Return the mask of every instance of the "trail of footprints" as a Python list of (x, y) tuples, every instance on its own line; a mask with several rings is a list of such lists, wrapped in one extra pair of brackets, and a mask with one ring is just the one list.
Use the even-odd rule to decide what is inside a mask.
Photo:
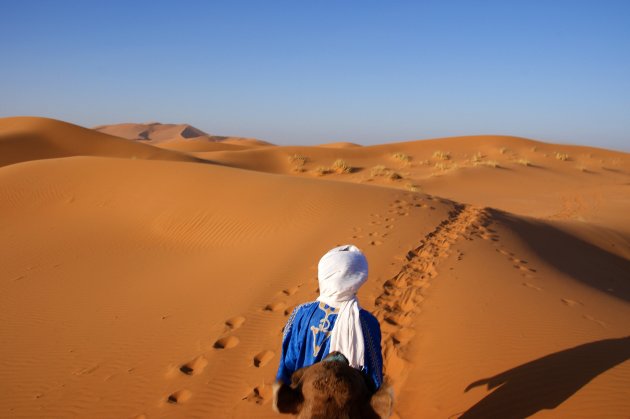
[[(527, 261), (519, 258), (512, 252), (507, 250), (502, 246), (495, 243), (495, 250), (506, 258), (511, 263), (514, 268), (519, 270), (522, 276), (527, 279), (532, 279), (536, 277), (537, 270), (529, 266)], [(568, 298), (560, 298), (560, 301), (566, 306), (571, 308), (584, 307), (584, 303)], [(587, 320), (591, 321), (605, 328), (609, 325), (585, 313), (582, 317)], [(526, 281), (521, 285), (536, 291), (542, 291), (544, 289), (530, 282)], [(486, 228), (485, 235), (482, 235), (483, 238), (490, 239), (496, 241), (497, 236), (488, 233), (493, 233), (493, 231)]]
[[(395, 386), (404, 381), (405, 365), (402, 356), (405, 346), (416, 334), (411, 325), (413, 316), (419, 312), (423, 298), (422, 291), (430, 286), (431, 279), (437, 277), (437, 265), (450, 254), (452, 246), (461, 238), (471, 240), (476, 237), (493, 242), (497, 252), (506, 257), (525, 278), (532, 278), (536, 270), (528, 266), (526, 261), (518, 258), (498, 244), (498, 235), (489, 227), (490, 219), (486, 211), (475, 207), (456, 204), (447, 219), (443, 221), (412, 250), (407, 253), (400, 271), (383, 285), (383, 292), (376, 300), (375, 314), (381, 324), (385, 374)], [(407, 199), (397, 199), (389, 207), (386, 215), (372, 214), (369, 223), (373, 230), (365, 233), (363, 227), (353, 227), (352, 239), (367, 239), (370, 246), (380, 246), (395, 226), (396, 217), (408, 216), (412, 207), (434, 210), (435, 208), (419, 197), (411, 197)], [(225, 320), (227, 332), (213, 343), (213, 350), (229, 350), (239, 345), (240, 341), (234, 334), (246, 321), (245, 316), (236, 316)], [(209, 362), (203, 354), (180, 365), (178, 373), (195, 377), (203, 372)], [(242, 399), (261, 404), (270, 399), (271, 389), (269, 385), (262, 384), (255, 387)], [(290, 314), (296, 305), (291, 305), (284, 301), (274, 301), (262, 307), (262, 312)], [(257, 368), (265, 367), (275, 358), (275, 352), (263, 349), (252, 358), (252, 365)], [(182, 404), (192, 398), (192, 393), (185, 388), (167, 395), (167, 403)], [(288, 299), (298, 292), (300, 285), (282, 290), (281, 294)], [(540, 287), (525, 281), (524, 286), (540, 291)], [(568, 299), (562, 299), (567, 306), (582, 304)], [(464, 253), (458, 252), (458, 260), (462, 259)], [(437, 198), (429, 197), (428, 201), (437, 201)]]
[[(400, 386), (405, 376), (405, 363), (402, 358), (404, 347), (414, 337), (415, 331), (410, 327), (414, 316), (420, 309), (420, 304), (423, 300), (422, 290), (429, 287), (431, 279), (437, 276), (437, 265), (450, 254), (450, 249), (454, 243), (462, 237), (472, 240), (472, 235), (481, 236), (488, 233), (486, 229), (487, 220), (484, 211), (470, 206), (456, 205), (447, 218), (422, 240), (418, 246), (407, 253), (405, 262), (399, 272), (393, 277), (385, 282), (382, 293), (376, 300), (375, 314), (381, 323), (385, 374), (394, 386)], [(406, 209), (402, 207), (394, 207), (393, 210), (403, 213)]]
[[(371, 215), (369, 226), (374, 228), (365, 235), (362, 227), (354, 227), (352, 239), (360, 239), (366, 237), (370, 246), (380, 246), (395, 226), (396, 217), (408, 216), (411, 207), (430, 208), (426, 204), (414, 202), (415, 198), (409, 201), (400, 198), (390, 205), (386, 217), (376, 213)], [(237, 347), (241, 340), (233, 334), (246, 322), (245, 316), (236, 316), (225, 321), (227, 332), (213, 343), (213, 350), (227, 350)], [(202, 354), (180, 365), (176, 373), (183, 374), (187, 376), (197, 376), (201, 374), (208, 364), (207, 358)], [(262, 384), (253, 389), (244, 399), (261, 404), (265, 402), (270, 398), (271, 392), (270, 386)], [(273, 301), (262, 307), (262, 312), (281, 313), (285, 316), (289, 316), (297, 304), (289, 305), (284, 301)], [(253, 357), (252, 363), (255, 368), (262, 368), (269, 364), (275, 357), (275, 353), (270, 350), (262, 350)], [(192, 397), (192, 393), (186, 389), (181, 389), (168, 395), (166, 399), (169, 404), (181, 404), (186, 402)], [(281, 291), (281, 295), (288, 298), (294, 296), (301, 286), (294, 286)], [(397, 340), (407, 342), (413, 336), (409, 331), (401, 330), (396, 335)]]
[[(225, 325), (227, 329), (226, 333), (215, 341), (213, 345), (213, 349), (218, 350), (225, 350), (234, 348), (239, 345), (240, 339), (232, 333), (238, 330), (246, 321), (245, 316), (236, 316), (226, 320)], [(179, 368), (179, 372), (188, 376), (200, 375), (208, 364), (208, 360), (202, 355), (200, 355), (183, 364)], [(269, 385), (261, 384), (253, 389), (251, 393), (244, 397), (244, 400), (252, 401), (258, 403), (263, 403), (268, 400), (271, 394), (271, 389)], [(252, 365), (257, 368), (262, 368), (269, 364), (275, 357), (275, 351), (265, 349), (260, 351), (253, 356), (252, 361)], [(291, 313), (295, 305), (288, 307), (286, 302), (282, 301), (278, 301), (267, 304), (260, 310), (266, 312), (276, 313), (280, 312), (287, 316)], [(182, 389), (167, 396), (167, 402), (173, 404), (180, 404), (184, 403), (192, 397), (192, 393), (186, 389)], [(300, 285), (287, 288), (282, 290), (281, 294), (286, 297), (290, 297), (297, 293), (301, 284)]]

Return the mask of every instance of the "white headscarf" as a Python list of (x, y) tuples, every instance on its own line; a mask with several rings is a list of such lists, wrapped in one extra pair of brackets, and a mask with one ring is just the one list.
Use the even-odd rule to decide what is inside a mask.
[(360, 321), (360, 309), (356, 294), (361, 285), (368, 279), (368, 266), (366, 258), (360, 250), (353, 245), (344, 245), (332, 249), (321, 258), (318, 265), (318, 275), (320, 294), (317, 300), (338, 309), (338, 315), (330, 337), (330, 352), (339, 351), (347, 358), (352, 367), (359, 368), (364, 365), (365, 344)]

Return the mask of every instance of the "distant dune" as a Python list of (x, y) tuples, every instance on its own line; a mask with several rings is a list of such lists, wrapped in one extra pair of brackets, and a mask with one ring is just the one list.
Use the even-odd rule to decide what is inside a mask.
[[(193, 151), (188, 149), (188, 142), (192, 141), (196, 142), (195, 151), (212, 151), (214, 146), (208, 143), (220, 142), (226, 144), (231, 144), (246, 147), (253, 147), (273, 145), (265, 141), (249, 138), (211, 135), (204, 132), (188, 124), (165, 124), (155, 122), (146, 124), (130, 123), (97, 126), (93, 128), (100, 132), (128, 139), (143, 141), (155, 145), (161, 145), (173, 149), (177, 149), (181, 148), (186, 151)], [(202, 144), (208, 144), (209, 150), (199, 150)]]
[(280, 350), (281, 331), (293, 307), (317, 297), (316, 264), (323, 253), (337, 244), (353, 243), (366, 252), (370, 265), (370, 278), (359, 294), (360, 303), (378, 316), (383, 332), (385, 375), (395, 388), (395, 418), (626, 417), (630, 409), (630, 328), (630, 154), (601, 149), (545, 143), (519, 137), (475, 136), (404, 142), (365, 147), (345, 143), (316, 146), (271, 146), (257, 139), (215, 138), (188, 125), (126, 124), (98, 128), (99, 132), (48, 118), (0, 118), (1, 315), (0, 377), (6, 388), (0, 403), (0, 417), (87, 417), (184, 418), (199, 417), (276, 418), (269, 403)]
[(11, 164), (23, 161), (74, 156), (78, 155), (87, 156), (94, 156), (185, 161), (192, 162), (200, 160), (192, 156), (176, 152), (164, 150), (136, 142), (132, 142), (113, 136), (104, 134), (68, 123), (51, 119), (31, 117), (14, 117), (10, 118), (0, 118), (0, 166)]

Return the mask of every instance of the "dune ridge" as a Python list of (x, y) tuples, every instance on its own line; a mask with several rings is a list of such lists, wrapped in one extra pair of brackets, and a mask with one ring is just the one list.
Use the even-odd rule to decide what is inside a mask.
[(0, 211), (3, 264), (0, 276), (0, 337), (0, 379), (9, 385), (0, 400), (1, 417), (277, 417), (270, 408), (271, 388), (279, 355), (282, 327), (294, 306), (317, 297), (316, 265), (323, 252), (338, 244), (354, 243), (367, 254), (371, 276), (358, 295), (362, 306), (376, 314), (382, 326), (385, 374), (396, 390), (395, 417), (624, 417), (630, 409), (630, 346), (628, 340), (630, 309), (630, 227), (626, 215), (630, 205), (630, 159), (627, 154), (593, 148), (542, 143), (517, 137), (479, 136), (388, 144), (376, 146), (253, 147), (197, 137), (152, 141), (119, 138), (58, 121), (35, 118), (0, 118)]

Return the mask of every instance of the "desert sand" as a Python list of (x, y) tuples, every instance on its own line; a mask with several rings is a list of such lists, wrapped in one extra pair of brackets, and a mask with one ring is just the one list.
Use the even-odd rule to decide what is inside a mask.
[(395, 418), (520, 418), (524, 417), (623, 418), (630, 413), (630, 154), (596, 148), (545, 143), (519, 137), (476, 136), (392, 143), (366, 147), (351, 143), (334, 143), (315, 146), (275, 146), (260, 140), (213, 136), (184, 124), (125, 124), (89, 129), (42, 117), (0, 118), (0, 288), (0, 418), (134, 418), (277, 417), (269, 403), (279, 355), (282, 328), (293, 306), (317, 297), (316, 265), (322, 254), (335, 245), (354, 243), (367, 254), (371, 277), (358, 296), (362, 305), (376, 314), (382, 325), (386, 377), (396, 390)]

